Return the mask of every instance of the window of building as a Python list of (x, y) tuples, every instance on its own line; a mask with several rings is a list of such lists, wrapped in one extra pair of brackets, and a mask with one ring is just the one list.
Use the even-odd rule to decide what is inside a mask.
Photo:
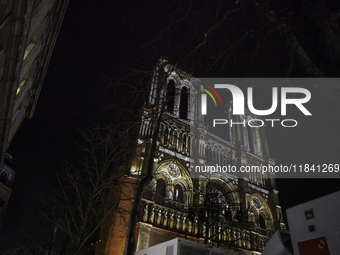
[(168, 127), (165, 127), (164, 134), (164, 140), (163, 144), (166, 145), (168, 144), (168, 140), (169, 134)]
[(190, 136), (188, 136), (187, 149), (186, 155), (187, 154), (189, 156), (191, 156), (190, 152), (192, 147), (191, 146), (191, 140)]
[(172, 135), (172, 139), (171, 146), (174, 150), (177, 150), (177, 142), (178, 132), (175, 130), (174, 130)]
[(232, 212), (230, 207), (228, 206), (230, 205), (229, 201), (228, 196), (222, 186), (216, 183), (212, 182), (208, 182), (206, 188), (206, 198), (205, 203), (210, 206), (209, 207), (211, 210), (210, 214), (211, 212), (212, 217), (218, 217), (219, 215), (223, 215), (230, 221), (232, 217)]
[(228, 159), (228, 155), (226, 154), (223, 155), (223, 159), (224, 163), (223, 161), (224, 166), (228, 166), (228, 162), (229, 164)]
[(175, 90), (175, 84), (173, 80), (170, 80), (168, 84), (166, 97), (166, 101), (167, 111), (171, 113), (173, 113), (174, 109)]
[(187, 143), (186, 139), (187, 139), (185, 134), (184, 133), (182, 140), (182, 152), (185, 153), (186, 153), (186, 147)]
[(183, 191), (182, 187), (178, 184), (176, 186), (175, 184), (174, 191), (174, 200), (179, 202), (182, 203), (183, 203)]
[[(255, 127), (250, 127), (248, 124), (245, 132), (247, 132), (248, 139), (248, 143), (249, 152), (253, 153), (257, 155), (262, 156), (262, 154), (260, 144), (259, 129)], [(247, 121), (252, 120), (252, 119), (249, 115), (247, 118)], [(247, 145), (246, 140), (247, 142), (247, 139), (245, 139), (245, 145)], [(257, 122), (256, 120), (255, 123)]]
[(249, 147), (249, 151), (252, 153), (254, 153), (254, 146), (253, 142), (254, 136), (253, 138), (252, 133), (251, 126), (250, 128), (248, 124), (247, 126), (248, 136)]
[(218, 184), (213, 182), (209, 182), (206, 187), (206, 192), (208, 201), (213, 202), (211, 203), (228, 204), (229, 200), (229, 199), (224, 189), (221, 185)]
[(210, 155), (211, 151), (210, 148), (207, 146), (205, 149), (206, 163), (206, 164), (210, 164), (211, 162), (211, 153)]
[(181, 93), (180, 100), (180, 104), (179, 117), (182, 119), (188, 119), (188, 89), (185, 87), (183, 87)]
[(212, 154), (212, 165), (214, 165), (215, 167), (216, 163), (216, 151), (213, 151)]
[(158, 179), (157, 182), (156, 186), (155, 201), (157, 203), (163, 204), (166, 192), (166, 184), (164, 180), (162, 179)]
[(258, 226), (261, 228), (266, 229), (266, 222), (264, 217), (262, 217), (264, 216), (260, 214), (259, 217), (259, 221)]

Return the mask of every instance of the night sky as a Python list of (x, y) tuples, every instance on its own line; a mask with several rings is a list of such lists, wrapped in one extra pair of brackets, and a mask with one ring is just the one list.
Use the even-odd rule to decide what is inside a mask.
[[(62, 165), (63, 160), (69, 160), (77, 156), (74, 141), (80, 138), (77, 130), (99, 124), (104, 126), (109, 124), (114, 114), (113, 110), (105, 110), (105, 106), (117, 100), (108, 86), (109, 77), (116, 77), (120, 75), (117, 68), (138, 61), (142, 63), (145, 53), (140, 51), (139, 47), (148, 36), (153, 25), (149, 20), (130, 11), (135, 8), (135, 2), (94, 0), (78, 1), (71, 0), (68, 7), (53, 53), (34, 115), (32, 119), (24, 121), (13, 141), (8, 151), (14, 158), (14, 163), (13, 167), (16, 172), (11, 198), (3, 226), (0, 230), (0, 243), (16, 237), (16, 231), (23, 229), (30, 216), (37, 212), (46, 191), (46, 187), (53, 185), (53, 172), (58, 172)], [(311, 180), (300, 179), (296, 180), (277, 180), (280, 201), (284, 210), (295, 205), (340, 189), (340, 180)], [(305, 133), (300, 136), (300, 144), (304, 142), (310, 147), (316, 145), (308, 144), (315, 133)], [(280, 148), (274, 148), (271, 155), (280, 162)], [(332, 109), (333, 118), (339, 119), (338, 108)], [(304, 146), (290, 148), (296, 153), (305, 147)], [(340, 154), (339, 146), (332, 149), (335, 154)], [(339, 141), (339, 132), (333, 134), (335, 141)], [(315, 142), (322, 140), (320, 136)], [(330, 132), (337, 130), (333, 127)], [(325, 145), (319, 148), (324, 150)], [(10, 233), (11, 237), (6, 234)]]

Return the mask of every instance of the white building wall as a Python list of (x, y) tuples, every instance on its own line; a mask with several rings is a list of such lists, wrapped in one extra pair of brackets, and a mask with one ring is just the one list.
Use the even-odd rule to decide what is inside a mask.
[[(339, 217), (340, 207), (340, 191), (291, 208), (286, 210), (289, 228), (294, 251), (294, 255), (306, 255), (306, 253), (300, 253), (298, 248), (299, 244), (301, 248), (301, 242), (316, 239), (315, 249), (320, 249), (317, 254), (327, 254), (327, 245), (331, 255), (336, 255), (340, 254), (340, 221)], [(320, 237), (325, 237), (327, 243), (319, 240)]]

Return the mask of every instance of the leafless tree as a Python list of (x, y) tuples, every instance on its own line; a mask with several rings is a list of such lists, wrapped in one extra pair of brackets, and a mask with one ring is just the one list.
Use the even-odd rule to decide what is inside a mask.
[[(153, 92), (155, 104), (149, 106), (150, 110), (150, 116), (146, 116), (152, 121), (152, 130), (151, 135), (148, 140), (152, 142), (148, 152), (148, 157), (142, 171), (142, 175), (137, 188), (131, 213), (130, 221), (128, 227), (126, 242), (125, 255), (133, 255), (135, 251), (135, 236), (136, 226), (139, 219), (139, 213), (141, 200), (144, 194), (145, 189), (151, 181), (153, 177), (153, 166), (154, 158), (156, 153), (157, 143), (159, 135), (161, 123), (167, 119), (162, 117), (164, 117), (164, 113), (166, 109), (166, 104), (167, 100), (166, 95), (167, 77), (172, 71), (171, 69), (166, 72), (164, 69), (164, 67), (167, 62), (162, 62), (155, 68), (159, 69), (155, 72), (159, 72), (158, 81), (155, 88)], [(148, 90), (150, 94), (153, 91)]]
[[(81, 132), (83, 140), (78, 144), (81, 150), (81, 156), (77, 163), (72, 163), (66, 162), (64, 167), (56, 176), (58, 187), (51, 190), (58, 196), (50, 203), (50, 213), (43, 212), (45, 217), (54, 224), (56, 235), (61, 232), (67, 243), (62, 250), (68, 254), (83, 254), (86, 249), (86, 245), (99, 240), (99, 231), (101, 226), (107, 217), (118, 205), (121, 200), (114, 200), (108, 199), (108, 194), (112, 191), (111, 187), (118, 183), (122, 174), (120, 166), (124, 164), (122, 155), (128, 153), (131, 149), (131, 143), (129, 133), (129, 129), (98, 128)], [(110, 194), (111, 198), (115, 194)]]
[(195, 76), (244, 77), (317, 77), (338, 76), (340, 36), (339, 23), (340, 8), (339, 4), (331, 1), (315, 0), (311, 1), (299, 0), (280, 1), (264, 0), (248, 0), (198, 1), (144, 1), (142, 5), (130, 13), (134, 18), (141, 17), (142, 21), (146, 23), (154, 24), (143, 46), (148, 58), (154, 61), (161, 56), (167, 56), (169, 61), (174, 64), (178, 64), (180, 68), (189, 72), (193, 71)]
[[(339, 11), (333, 11), (329, 9), (324, 1), (287, 1), (283, 3), (267, 0), (241, 1), (218, 1), (213, 3), (209, 1), (165, 2), (150, 1), (131, 13), (134, 17), (139, 16), (143, 19), (156, 24), (154, 32), (150, 38), (143, 46), (150, 60), (154, 61), (161, 56), (168, 56), (169, 61), (184, 70), (197, 76), (262, 77), (281, 77), (298, 76), (321, 77), (339, 75), (338, 70), (333, 66), (338, 66), (339, 57), (339, 29), (338, 25)], [(152, 179), (153, 163), (159, 129), (165, 108), (160, 93), (156, 105), (161, 107), (150, 108), (150, 113), (153, 117), (153, 131), (147, 162), (144, 166), (143, 173), (135, 197), (128, 230), (125, 254), (132, 255), (135, 248), (135, 232), (140, 204), (144, 189)], [(166, 73), (161, 79), (166, 85)], [(309, 43), (314, 40), (315, 44)]]

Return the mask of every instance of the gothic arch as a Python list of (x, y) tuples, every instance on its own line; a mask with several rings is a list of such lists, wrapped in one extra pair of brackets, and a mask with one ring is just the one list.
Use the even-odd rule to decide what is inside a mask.
[(174, 180), (173, 183), (174, 186), (178, 185), (182, 187), (183, 191), (186, 191), (187, 190), (187, 186), (188, 186), (182, 178), (178, 178)]
[[(259, 194), (257, 193), (255, 193), (251, 195), (251, 204), (253, 208), (256, 208), (257, 214), (257, 221), (259, 221), (261, 216), (262, 217), (263, 217), (266, 222), (267, 227), (272, 230), (274, 229), (273, 222), (273, 217), (270, 209), (267, 203), (263, 197)], [(254, 204), (254, 201), (258, 199), (260, 201), (261, 205), (261, 206), (258, 204)], [(254, 200), (255, 196), (257, 198)]]
[(167, 83), (171, 80), (173, 80), (175, 84), (175, 87), (178, 88), (181, 86), (181, 80), (179, 76), (178, 76), (176, 72), (172, 72), (172, 73), (168, 75), (167, 82)]
[(181, 90), (183, 87), (186, 87), (189, 91), (190, 89), (192, 86), (192, 84), (187, 80), (182, 80), (181, 87), (180, 86)]
[(182, 86), (180, 93), (179, 113), (179, 117), (186, 120), (188, 119), (189, 101), (189, 90), (186, 86)]
[(162, 171), (156, 174), (156, 180), (161, 179), (163, 179), (165, 182), (167, 186), (171, 184), (172, 182), (172, 181), (169, 175), (165, 172)]
[(163, 201), (166, 196), (167, 188), (166, 181), (162, 178), (158, 178), (156, 181), (155, 199), (156, 202), (159, 203), (163, 203)]
[[(173, 81), (174, 86), (174, 90), (173, 111), (169, 111), (172, 113), (176, 116), (182, 118), (182, 119), (186, 119), (188, 118), (188, 114), (189, 106), (188, 108), (189, 98), (190, 84), (188, 81), (184, 80), (184, 81), (174, 72), (172, 72), (167, 79), (167, 84), (168, 84)], [(186, 109), (183, 105), (181, 108), (182, 90), (185, 88), (187, 92), (187, 95), (186, 102), (187, 100)], [(166, 90), (166, 96), (168, 92)], [(182, 115), (181, 113), (181, 109), (182, 108)], [(186, 110), (186, 114), (185, 115), (185, 110)], [(184, 113), (185, 116), (183, 116)]]
[[(179, 183), (183, 185), (183, 191), (192, 191), (193, 189), (193, 184), (190, 175), (188, 171), (181, 163), (176, 160), (172, 159), (170, 159), (162, 162), (156, 170), (155, 173), (157, 179), (159, 175), (167, 179), (169, 185), (174, 185), (175, 183)], [(180, 172), (180, 175), (176, 177), (176, 175), (172, 176), (171, 177), (168, 171), (168, 167), (171, 163), (177, 166)]]
[(163, 125), (164, 130), (163, 135), (163, 143), (166, 147), (168, 145), (169, 141), (169, 132), (170, 134), (169, 129), (170, 128), (166, 125)]
[(212, 178), (206, 182), (218, 183), (217, 184), (222, 187), (223, 187), (224, 191), (229, 194), (228, 195), (229, 201), (232, 203), (239, 203), (240, 201), (239, 195), (235, 187), (230, 180), (222, 175), (217, 174), (216, 177)]
[(249, 221), (255, 225), (256, 224), (256, 220), (258, 212), (257, 211), (254, 206), (251, 206), (249, 209), (248, 213)]
[(210, 145), (211, 144), (205, 144), (204, 153), (206, 161), (206, 163), (207, 165), (211, 163), (212, 157), (212, 149)]
[(176, 91), (176, 87), (175, 82), (173, 79), (169, 79), (167, 82), (166, 93), (166, 106), (167, 106), (166, 110), (170, 113), (174, 113), (175, 105)]
[(174, 184), (174, 200), (179, 202), (182, 203), (184, 202), (184, 192), (183, 185), (182, 185), (178, 183), (176, 184)]
[[(248, 121), (256, 119), (251, 115), (249, 114), (244, 117), (246, 124), (246, 125), (244, 128), (244, 133), (243, 131), (244, 137), (244, 142), (245, 144), (248, 148), (249, 152), (253, 153), (259, 156), (262, 156), (261, 143), (261, 139), (259, 129), (259, 127), (251, 127), (248, 125)], [(253, 125), (254, 125), (254, 123), (250, 124)]]

